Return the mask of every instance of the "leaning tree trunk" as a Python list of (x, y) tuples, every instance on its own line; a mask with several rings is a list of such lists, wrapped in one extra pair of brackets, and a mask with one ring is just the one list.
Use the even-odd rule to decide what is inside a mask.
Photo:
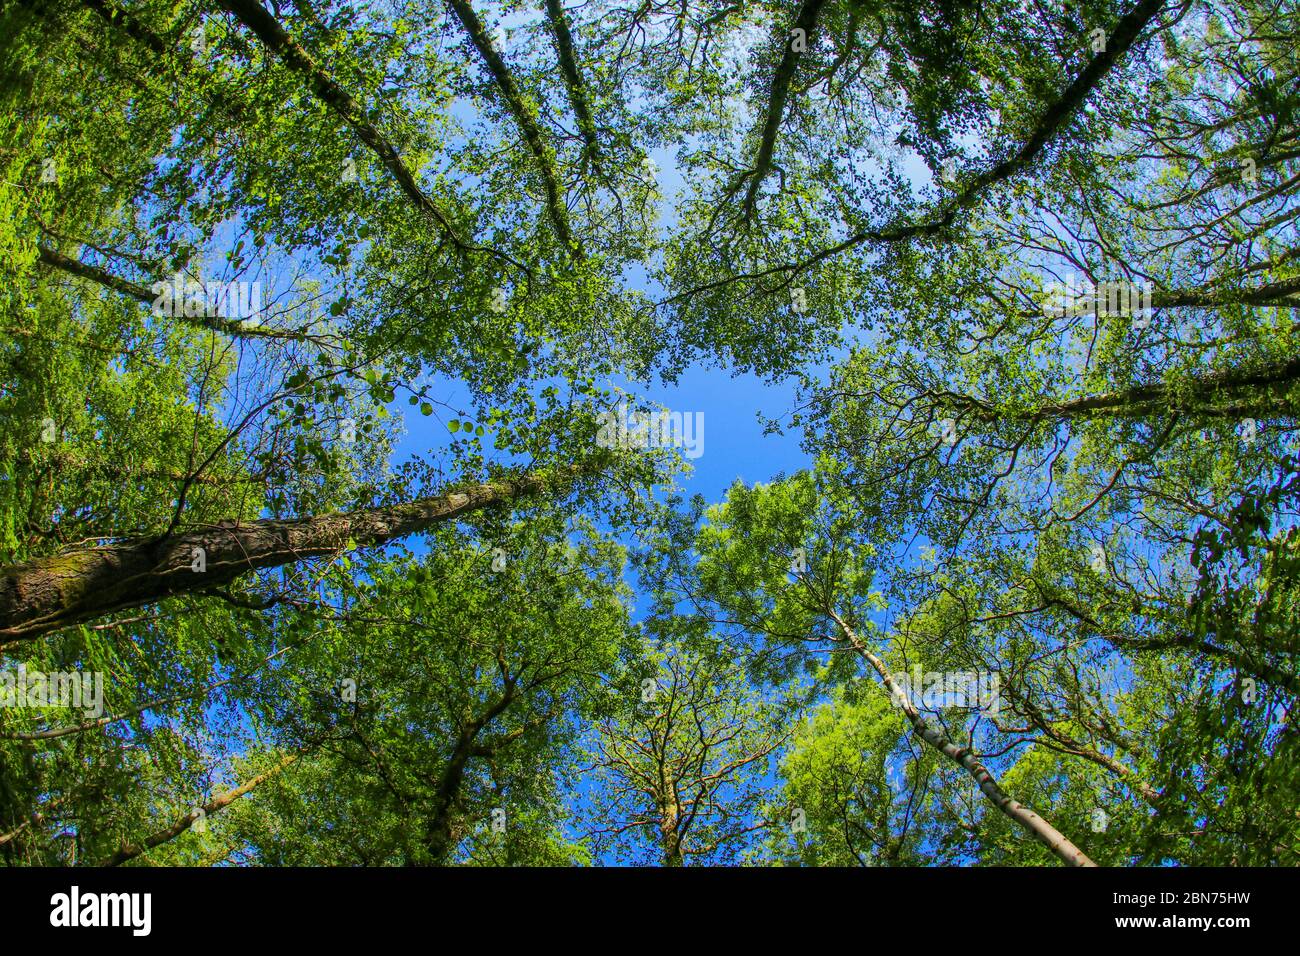
[(1095, 868), (1095, 863), (1049, 822), (1007, 794), (970, 748), (959, 746), (948, 738), (935, 723), (924, 719), (910, 697), (889, 671), (883, 660), (871, 652), (839, 614), (831, 610), (828, 615), (834, 620), (850, 646), (869, 663), (881, 678), (887, 690), (900, 705), (916, 734), (931, 746), (958, 764), (972, 776), (987, 799), (1001, 812), (1022, 827), (1067, 865)]
[(595, 468), (574, 466), (460, 488), (445, 494), (399, 505), (290, 520), (261, 520), (210, 525), (158, 537), (136, 538), (109, 545), (39, 558), (0, 569), (0, 642), (31, 639), (56, 629), (121, 609), (144, 606), (174, 595), (199, 592), (227, 584), (252, 570), (279, 566), (392, 541), (480, 509), (507, 504), (519, 498), (566, 488), (574, 477)]
[(151, 849), (175, 839), (192, 828), (199, 821), (219, 812), (263, 783), (277, 775), (301, 757), (301, 753), (292, 753), (285, 756), (269, 769), (238, 786), (187, 812), (165, 828), (151, 834), (139, 843), (131, 844), (125, 843), (110, 857), (99, 865), (106, 867), (115, 867), (144, 854)]

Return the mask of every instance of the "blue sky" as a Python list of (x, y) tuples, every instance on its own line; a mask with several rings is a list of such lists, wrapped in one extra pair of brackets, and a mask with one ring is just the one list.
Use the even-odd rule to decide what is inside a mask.
[[(702, 453), (690, 462), (692, 470), (678, 479), (685, 494), (701, 494), (711, 501), (718, 500), (737, 477), (747, 483), (770, 480), (778, 472), (790, 473), (811, 464), (799, 445), (799, 432), (764, 435), (761, 418), (782, 416), (792, 410), (796, 398), (792, 383), (768, 383), (752, 375), (730, 376), (726, 371), (695, 366), (687, 370), (674, 385), (657, 385), (636, 389), (636, 394), (674, 411), (702, 414), (704, 427)], [(422, 416), (400, 396), (388, 408), (404, 419), (407, 431), (394, 448), (393, 464), (446, 447), (450, 436), (440, 416)], [(448, 398), (450, 404), (458, 405), (454, 398)]]

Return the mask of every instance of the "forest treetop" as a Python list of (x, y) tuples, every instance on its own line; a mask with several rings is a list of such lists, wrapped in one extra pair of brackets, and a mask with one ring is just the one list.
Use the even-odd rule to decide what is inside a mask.
[[(1300, 12), (1290, 0), (627, 2), (14, 0), (0, 11), (0, 648), (6, 673), (102, 673), (108, 713), (87, 717), (12, 703), (0, 708), (0, 857), (9, 862), (576, 862), (617, 857), (665, 862), (1294, 862), (1296, 635), (1297, 306), (1300, 302)], [(705, 502), (677, 497), (686, 461), (671, 448), (601, 441), (601, 416), (698, 367), (795, 385), (797, 404), (768, 427), (800, 441), (812, 467)], [(997, 674), (998, 713), (933, 705), (899, 674)], [(440, 423), (437, 448), (398, 458), (406, 409)]]

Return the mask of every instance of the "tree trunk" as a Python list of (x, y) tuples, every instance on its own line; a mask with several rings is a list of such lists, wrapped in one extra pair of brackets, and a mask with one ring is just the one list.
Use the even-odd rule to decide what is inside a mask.
[(546, 194), (546, 207), (555, 232), (561, 243), (579, 259), (584, 258), (583, 251), (570, 226), (563, 188), (555, 160), (555, 154), (545, 141), (533, 107), (528, 104), (487, 31), (468, 0), (448, 0), (449, 5), (493, 78), (506, 108), (518, 127), (527, 147), (534, 157)]
[[(768, 103), (763, 116), (761, 129), (756, 136), (759, 145), (752, 170), (747, 173), (749, 184), (743, 203), (745, 219), (752, 218), (759, 190), (764, 180), (772, 170), (772, 162), (779, 131), (785, 115), (785, 109), (791, 84), (795, 75), (801, 53), (816, 47), (817, 20), (826, 0), (805, 0), (797, 13), (793, 30), (781, 32), (782, 55), (770, 84)], [(801, 43), (795, 44), (796, 30)]]
[(847, 641), (877, 672), (891, 696), (898, 702), (917, 735), (926, 742), (961, 766), (973, 777), (986, 797), (1000, 811), (1022, 827), (1066, 864), (1074, 866), (1095, 867), (1095, 863), (1046, 820), (1008, 795), (993, 776), (969, 748), (961, 747), (949, 740), (935, 724), (923, 718), (910, 698), (890, 673), (883, 660), (873, 654), (835, 611), (829, 612)]
[(596, 126), (591, 109), (591, 98), (583, 81), (578, 64), (572, 35), (561, 0), (545, 0), (548, 23), (555, 41), (558, 62), (584, 144), (584, 150), (597, 173), (601, 172), (601, 153)]
[(341, 514), (212, 525), (158, 537), (130, 539), (116, 544), (53, 555), (0, 569), (0, 640), (28, 640), (62, 627), (121, 609), (143, 606), (177, 594), (196, 593), (231, 582), (254, 569), (275, 567), (385, 543), (484, 508), (506, 504), (522, 497), (565, 488), (577, 475), (593, 470), (591, 466), (574, 466), (460, 488), (445, 494), (408, 503)]
[(439, 778), (434, 795), (433, 807), (426, 834), (426, 844), (433, 866), (444, 866), (458, 842), (453, 835), (453, 818), (461, 796), (460, 792), (466, 768), (472, 756), (490, 756), (475, 749), (475, 741), (481, 731), (509, 708), (519, 696), (514, 680), (507, 679), (503, 693), (485, 712), (472, 720), (461, 732), (447, 764)]
[(663, 791), (661, 795), (662, 807), (659, 824), (662, 853), (662, 862), (665, 867), (681, 867), (685, 861), (682, 849), (682, 835), (679, 831), (680, 819), (680, 806), (676, 788), (665, 769), (661, 774), (661, 784)]
[(467, 243), (453, 223), (452, 215), (422, 191), (413, 174), (392, 144), (370, 121), (365, 110), (334, 80), (257, 0), (219, 0), (219, 5), (257, 36), (261, 42), (292, 70), (308, 80), (316, 97), (351, 127), (364, 144), (375, 154), (416, 207), (436, 220), (447, 237), (459, 248), (467, 248)]
[(293, 753), (286, 756), (267, 771), (250, 779), (240, 786), (216, 797), (207, 803), (186, 813), (169, 826), (152, 834), (139, 844), (124, 845), (101, 866), (117, 866), (141, 855), (153, 848), (170, 841), (192, 828), (197, 821), (220, 811), (264, 782), (280, 773), (300, 757), (301, 753)]

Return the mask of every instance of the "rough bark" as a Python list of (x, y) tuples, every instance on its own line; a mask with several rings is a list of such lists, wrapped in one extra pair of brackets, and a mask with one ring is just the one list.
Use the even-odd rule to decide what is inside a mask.
[[(466, 487), (442, 495), (393, 506), (289, 520), (266, 519), (245, 523), (232, 522), (177, 532), (160, 537), (130, 539), (110, 545), (53, 555), (0, 569), (0, 641), (32, 639), (44, 633), (120, 609), (145, 605), (176, 594), (193, 593), (230, 583), (250, 571), (382, 544), (484, 508), (508, 504), (523, 497), (561, 489), (580, 474), (594, 470), (594, 465), (534, 473)], [(193, 570), (201, 554), (205, 570)]]
[(442, 866), (455, 847), (456, 840), (453, 835), (453, 818), (460, 799), (460, 791), (469, 758), (476, 756), (492, 756), (476, 746), (476, 738), (489, 724), (508, 709), (519, 695), (513, 679), (507, 678), (504, 691), (486, 710), (468, 723), (459, 734), (451, 755), (438, 780), (435, 790), (432, 812), (426, 831), (426, 846), (434, 865)]
[(601, 156), (599, 141), (587, 91), (579, 69), (571, 31), (560, 0), (545, 0), (548, 23), (555, 41), (560, 69), (585, 147), (586, 153), (596, 171), (600, 172)]
[(661, 804), (658, 824), (659, 826), (663, 866), (668, 867), (681, 867), (684, 862), (682, 843), (682, 835), (679, 831), (680, 821), (680, 808), (677, 790), (666, 769), (661, 768), (660, 793)]

